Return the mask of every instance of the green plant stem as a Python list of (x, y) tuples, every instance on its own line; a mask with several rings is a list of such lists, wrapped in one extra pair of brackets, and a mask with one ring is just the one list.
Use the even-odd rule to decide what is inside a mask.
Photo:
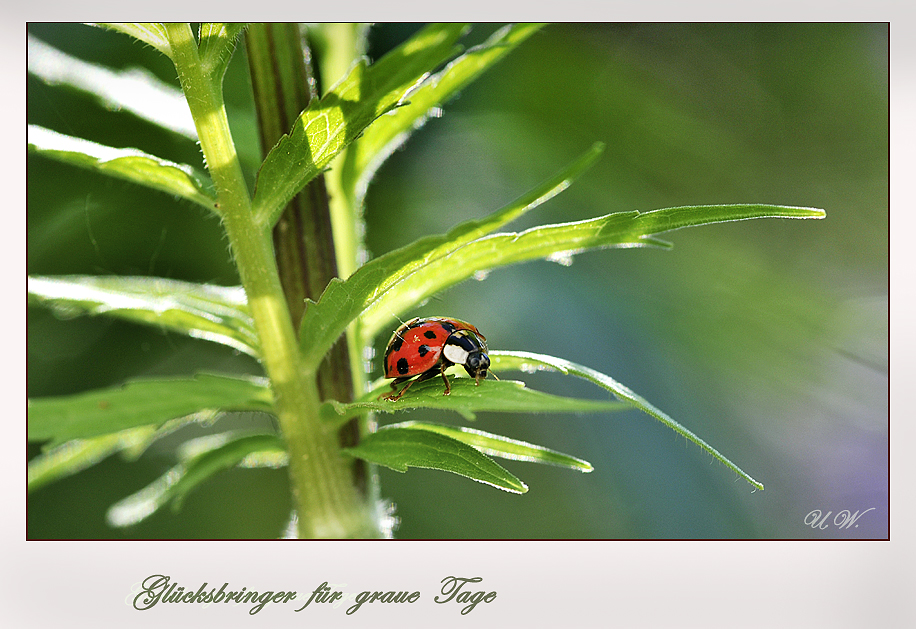
[[(294, 124), (299, 115), (317, 96), (311, 64), (310, 50), (298, 24), (283, 23), (279, 24), (251, 24), (246, 33), (245, 40), (263, 154), (267, 153)], [(273, 239), (281, 282), (294, 325), (301, 321), (307, 299), (318, 300), (327, 284), (337, 275), (335, 256), (336, 239), (332, 235), (331, 219), (325, 177), (321, 174), (310, 182), (287, 206), (273, 230)], [(319, 394), (323, 400), (352, 401), (354, 393), (348, 339), (343, 336), (330, 350), (317, 373)], [(354, 458), (351, 463), (354, 482), (364, 495), (376, 493), (368, 486), (373, 480), (364, 461)], [(361, 438), (360, 421), (356, 419), (339, 430), (339, 442), (344, 449), (356, 446)]]
[(202, 150), (216, 188), (219, 208), (259, 337), (264, 367), (271, 381), (278, 418), (290, 455), (289, 469), (298, 515), (298, 533), (300, 537), (327, 538), (368, 537), (380, 535), (371, 507), (353, 486), (348, 458), (341, 454), (335, 430), (321, 422), (318, 412), (320, 401), (315, 374), (305, 371), (298, 350), (298, 343), (277, 270), (270, 230), (255, 222), (251, 210), (251, 201), (231, 136), (222, 96), (221, 77), (205, 76), (201, 66), (196, 42), (188, 24), (169, 24), (167, 28), (173, 60), (196, 125)]

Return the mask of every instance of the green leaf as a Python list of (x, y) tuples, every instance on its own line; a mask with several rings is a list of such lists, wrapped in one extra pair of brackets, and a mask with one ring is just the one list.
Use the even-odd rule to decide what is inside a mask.
[(55, 277), (33, 276), (28, 279), (29, 304), (52, 308), (60, 316), (74, 316), (84, 314), (112, 316), (134, 322), (155, 325), (197, 338), (227, 345), (255, 357), (259, 357), (257, 336), (248, 309), (244, 290), (240, 287), (226, 287), (158, 278), (138, 277), (62, 276)]
[(187, 103), (181, 90), (173, 85), (164, 82), (148, 70), (139, 67), (117, 70), (75, 58), (29, 35), (28, 40), (28, 72), (50, 85), (64, 85), (95, 98), (104, 106), (113, 111), (126, 111), (142, 119), (192, 140), (197, 141), (197, 132)]
[[(367, 263), (345, 280), (332, 279), (317, 303), (309, 301), (301, 324), (300, 341), (304, 357), (307, 362), (316, 365), (350, 323), (370, 306), (382, 299), (402, 282), (431, 262), (448, 257), (468, 243), (488, 234), (552, 198), (564, 190), (597, 160), (604, 148), (604, 144), (596, 143), (592, 148), (549, 180), (484, 219), (468, 221), (457, 226), (444, 235), (426, 237), (402, 248), (388, 253)], [(364, 340), (370, 341), (379, 330), (382, 322), (373, 320), (371, 329), (364, 332)]]
[(476, 449), (454, 438), (430, 431), (399, 427), (388, 427), (367, 435), (356, 447), (344, 449), (345, 453), (372, 463), (382, 465), (399, 472), (406, 472), (409, 467), (420, 467), (451, 472), (514, 493), (526, 493), (527, 486), (493, 460)]
[(172, 468), (164, 475), (142, 490), (118, 502), (109, 509), (107, 516), (108, 523), (115, 527), (123, 527), (135, 524), (150, 516), (170, 501), (174, 510), (178, 510), (186, 496), (194, 489), (216, 474), (239, 464), (247, 457), (261, 453), (285, 453), (285, 446), (277, 435), (223, 433), (201, 438), (193, 443), (184, 444), (185, 451), (182, 462)]
[(120, 453), (124, 459), (132, 461), (138, 459), (153, 442), (171, 434), (180, 428), (194, 421), (208, 423), (217, 416), (216, 411), (208, 413), (201, 413), (171, 420), (159, 427), (143, 426), (87, 439), (74, 439), (44, 451), (30, 460), (28, 464), (28, 491), (32, 491), (52, 482), (77, 473), (95, 464), (116, 453)]
[(213, 475), (221, 471), (235, 466), (251, 455), (265, 452), (286, 454), (285, 442), (276, 434), (244, 434), (225, 433), (206, 438), (208, 447), (192, 451), (192, 455), (183, 457), (186, 470), (181, 479), (173, 487), (173, 507), (179, 509), (185, 496), (193, 489)]
[(480, 238), (445, 256), (433, 258), (369, 304), (361, 316), (364, 339), (371, 339), (396, 317), (437, 293), (478, 274), (501, 266), (545, 258), (568, 266), (573, 255), (588, 250), (613, 247), (660, 246), (666, 247), (671, 245), (652, 237), (656, 234), (686, 227), (757, 218), (821, 218), (826, 215), (822, 210), (768, 205), (719, 205), (676, 207), (641, 213), (637, 211), (622, 212), (577, 222), (540, 226), (518, 233), (502, 233)]
[(103, 106), (114, 111), (126, 111), (142, 119), (192, 140), (197, 140), (197, 131), (187, 102), (180, 89), (161, 80), (149, 70), (136, 67), (118, 70), (85, 61), (69, 55), (29, 35), (28, 40), (29, 74), (37, 77), (49, 85), (65, 85), (97, 99)]
[(273, 404), (272, 391), (263, 379), (243, 378), (212, 374), (199, 374), (186, 378), (129, 380), (124, 386), (66, 396), (31, 399), (28, 404), (28, 440), (37, 442), (50, 441), (45, 447), (53, 447), (68, 440), (95, 437), (141, 426), (160, 426), (169, 420), (205, 411), (257, 411), (272, 412)]
[(221, 81), (233, 53), (240, 34), (244, 31), (246, 24), (242, 23), (201, 23), (199, 34), (199, 50), (200, 60), (205, 72), (212, 80)]
[(594, 470), (590, 463), (562, 453), (532, 444), (485, 432), (464, 427), (456, 427), (420, 422), (404, 422), (382, 428), (387, 429), (399, 428), (430, 431), (456, 439), (486, 454), (508, 459), (549, 464), (578, 470), (586, 473)]
[(171, 57), (171, 50), (166, 28), (163, 23), (88, 23), (88, 25), (97, 26), (130, 35), (138, 40), (151, 46), (166, 56)]
[(328, 166), (332, 159), (363, 132), (370, 123), (400, 105), (425, 76), (452, 55), (454, 43), (466, 29), (462, 24), (428, 25), (412, 38), (368, 68), (365, 61), (356, 65), (347, 76), (322, 98), (303, 112), (288, 135), (284, 135), (271, 150), (259, 170), (252, 210), (262, 225), (273, 226), (290, 200), (312, 179)]
[(120, 149), (106, 146), (78, 138), (61, 134), (51, 130), (33, 125), (28, 125), (28, 149), (36, 154), (81, 168), (92, 170), (177, 196), (196, 203), (215, 213), (216, 200), (209, 191), (210, 185), (206, 176), (190, 166), (171, 162), (145, 153), (136, 149)]
[(152, 427), (144, 426), (139, 428), (130, 429), (89, 439), (69, 441), (35, 457), (28, 462), (28, 475), (27, 488), (30, 492), (50, 483), (88, 468), (119, 451), (133, 448), (140, 444), (145, 443), (155, 431)]
[(430, 112), (435, 106), (443, 103), (500, 60), (544, 25), (537, 24), (519, 24), (505, 27), (496, 32), (483, 44), (468, 51), (411, 93), (409, 102), (375, 121), (353, 145), (347, 153), (342, 169), (342, 177), (348, 189), (356, 192), (357, 204), (361, 202), (370, 179), (381, 163), (417, 129), (424, 124)]
[(764, 486), (749, 475), (710, 445), (686, 428), (627, 387), (606, 375), (584, 366), (562, 359), (545, 355), (526, 352), (490, 351), (491, 367), (498, 370), (508, 370), (515, 369), (530, 373), (539, 370), (548, 370), (583, 378), (607, 390), (616, 396), (655, 418), (663, 424), (697, 445), (759, 490), (763, 490)]
[(546, 412), (576, 413), (583, 412), (604, 412), (629, 409), (628, 404), (610, 400), (591, 400), (556, 396), (528, 388), (521, 382), (505, 380), (486, 380), (476, 386), (472, 378), (450, 376), (451, 392), (449, 396), (444, 395), (444, 384), (440, 378), (434, 378), (414, 385), (397, 401), (378, 399), (380, 395), (392, 391), (387, 385), (377, 388), (358, 401), (347, 404), (329, 400), (321, 407), (324, 419), (342, 421), (371, 411), (394, 412), (417, 408), (431, 408), (456, 411), (467, 418), (473, 418), (475, 413), (480, 411), (541, 413)]

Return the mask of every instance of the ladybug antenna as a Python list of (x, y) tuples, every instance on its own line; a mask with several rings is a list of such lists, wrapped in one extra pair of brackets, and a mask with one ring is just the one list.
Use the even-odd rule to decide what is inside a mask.
[[(401, 319), (398, 315), (392, 312), (388, 313), (399, 322), (402, 327), (406, 322)], [(398, 330), (395, 330), (395, 335), (403, 341), (405, 339), (398, 332)]]

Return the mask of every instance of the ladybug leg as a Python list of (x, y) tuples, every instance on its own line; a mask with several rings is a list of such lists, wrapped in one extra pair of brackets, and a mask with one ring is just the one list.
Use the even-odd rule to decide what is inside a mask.
[(445, 369), (449, 366), (443, 363), (439, 371), (440, 374), (445, 384), (445, 390), (443, 395), (450, 395), (450, 384), (445, 374)]
[(392, 401), (398, 400), (409, 387), (413, 383), (409, 383), (399, 392), (397, 392), (397, 387), (404, 382), (410, 380), (411, 376), (406, 378), (397, 378), (391, 382), (392, 393), (380, 395), (378, 399), (384, 399)]
[(414, 382), (421, 382), (432, 378), (436, 376), (439, 372), (439, 367), (434, 367), (419, 375)]
[(395, 392), (382, 396), (386, 399), (392, 401), (396, 401), (415, 383), (424, 381), (436, 376), (439, 372), (439, 368), (435, 367), (421, 374), (411, 381), (412, 376), (395, 379), (391, 384), (392, 389), (396, 389), (396, 387), (407, 380), (411, 380), (400, 392), (394, 393)]

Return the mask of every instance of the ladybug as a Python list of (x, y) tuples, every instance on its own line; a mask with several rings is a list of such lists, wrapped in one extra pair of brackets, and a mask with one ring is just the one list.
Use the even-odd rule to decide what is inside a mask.
[[(385, 377), (396, 379), (390, 384), (394, 392), (382, 397), (392, 401), (398, 400), (414, 382), (419, 382), (440, 375), (445, 383), (444, 395), (450, 395), (450, 384), (444, 373), (447, 368), (453, 365), (462, 365), (479, 386), (479, 380), (486, 377), (490, 363), (486, 339), (472, 324), (452, 318), (438, 317), (413, 318), (402, 325), (394, 332), (386, 348), (384, 361)], [(397, 386), (418, 376), (397, 393)]]

